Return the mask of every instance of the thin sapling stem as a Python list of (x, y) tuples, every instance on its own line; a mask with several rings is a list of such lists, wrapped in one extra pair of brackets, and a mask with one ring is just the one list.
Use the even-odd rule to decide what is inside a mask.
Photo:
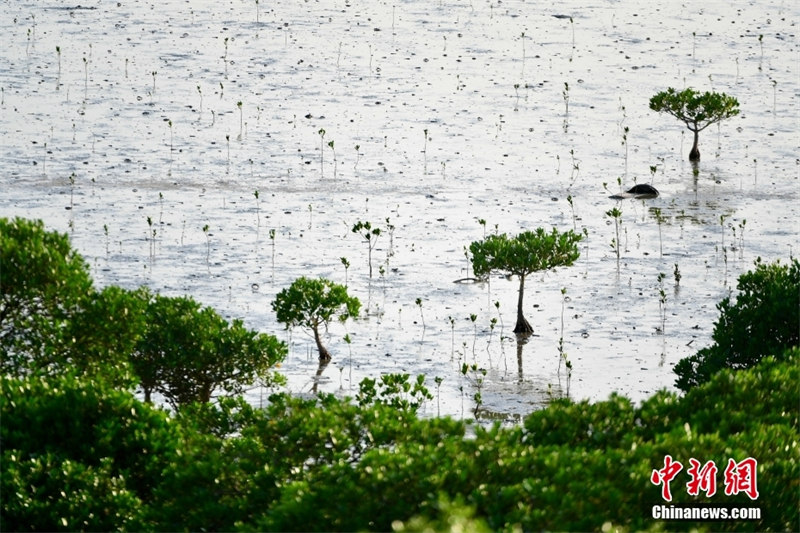
[(321, 173), (320, 178), (324, 177), (324, 139), (326, 132), (324, 129), (321, 128), (317, 131), (321, 138), (320, 161), (320, 167)]

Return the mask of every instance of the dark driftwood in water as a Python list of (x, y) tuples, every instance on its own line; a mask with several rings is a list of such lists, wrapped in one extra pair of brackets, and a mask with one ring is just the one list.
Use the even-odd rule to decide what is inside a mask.
[(609, 198), (619, 200), (629, 198), (642, 199), (655, 198), (659, 196), (659, 192), (652, 186), (648, 184), (638, 184), (626, 191), (626, 192), (610, 196)]

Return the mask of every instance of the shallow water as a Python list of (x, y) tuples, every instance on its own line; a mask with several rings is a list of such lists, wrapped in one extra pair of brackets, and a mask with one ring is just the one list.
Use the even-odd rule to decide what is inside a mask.
[[(365, 317), (330, 329), (326, 344), (335, 357), (318, 382), (318, 390), (353, 394), (361, 378), (388, 372), (424, 373), (435, 396), (425, 412), (470, 416), (479, 375), (462, 376), (462, 362), (487, 369), (481, 388), (485, 417), (514, 418), (536, 409), (554, 396), (603, 399), (615, 390), (638, 400), (674, 382), (673, 365), (710, 342), (717, 302), (734, 291), (737, 276), (751, 267), (755, 258), (788, 258), (798, 235), (797, 8), (792, 2), (710, 2), (698, 7), (624, 1), (566, 2), (556, 8), (521, 1), (385, 2), (364, 6), (333, 0), (310, 2), (164, 2), (86, 3), (90, 9), (67, 9), (62, 2), (17, 2), (0, 6), (0, 25), (8, 43), (0, 53), (0, 131), (0, 215), (42, 218), (51, 229), (69, 233), (100, 285), (149, 286), (168, 295), (189, 294), (226, 315), (291, 342), (291, 354), (281, 367), (293, 392), (311, 392), (317, 368), (313, 339), (301, 331), (285, 332), (269, 308), (274, 295), (299, 275), (325, 276), (347, 285), (364, 303)], [(529, 277), (524, 310), (536, 333), (520, 348), (512, 335), (518, 282), (494, 275), (488, 283), (453, 283), (471, 275), (464, 248), (491, 231), (514, 233), (540, 226), (588, 231), (576, 265)], [(738, 97), (742, 114), (701, 133), (702, 160), (695, 176), (687, 159), (692, 137), (676, 120), (649, 111), (649, 96), (670, 86), (720, 91)], [(368, 277), (366, 243), (349, 230), (360, 219), (384, 229), (373, 253), (373, 278)], [(607, 197), (637, 183), (650, 182), (662, 193), (656, 199), (613, 201)], [(615, 206), (622, 210), (620, 262), (610, 244), (616, 229), (605, 212)], [(569, 382), (557, 348), (561, 336), (573, 370)], [(658, 274), (665, 273), (666, 315), (662, 315)], [(259, 403), (264, 392), (256, 387), (249, 396)], [(148, 216), (156, 231), (154, 255)], [(664, 219), (660, 225), (652, 209), (660, 208)]]

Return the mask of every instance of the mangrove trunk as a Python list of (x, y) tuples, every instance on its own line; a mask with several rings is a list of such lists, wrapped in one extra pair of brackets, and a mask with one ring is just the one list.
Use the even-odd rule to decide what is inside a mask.
[(525, 279), (525, 275), (519, 275), (520, 281), (517, 312), (517, 320), (513, 332), (519, 335), (529, 335), (533, 333), (533, 328), (525, 318), (522, 311), (523, 307), (524, 287)]

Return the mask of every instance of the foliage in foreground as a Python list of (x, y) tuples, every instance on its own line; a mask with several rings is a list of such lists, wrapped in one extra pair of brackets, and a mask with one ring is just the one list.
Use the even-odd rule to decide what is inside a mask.
[(675, 386), (685, 391), (709, 380), (715, 373), (724, 368), (738, 369), (749, 368), (757, 364), (763, 356), (774, 355), (782, 358), (787, 350), (800, 344), (800, 261), (791, 258), (789, 265), (778, 262), (764, 264), (759, 258), (755, 263), (755, 269), (741, 275), (738, 279), (737, 288), (739, 292), (734, 303), (728, 296), (716, 306), (720, 312), (712, 334), (713, 344), (682, 360), (675, 366), (674, 371), (678, 376)]
[[(794, 349), (782, 362), (769, 357), (747, 371), (724, 370), (682, 397), (662, 390), (638, 407), (619, 395), (598, 403), (558, 401), (512, 428), (481, 428), (448, 418), (418, 419), (410, 403), (391, 402), (376, 390), (366, 396), (384, 400), (362, 405), (326, 394), (312, 400), (275, 395), (266, 409), (257, 411), (242, 400), (224, 399), (219, 405), (197, 404), (173, 417), (101, 382), (88, 382), (72, 376), (51, 377), (35, 376), (3, 379), (0, 399), (3, 503), (0, 527), (4, 530), (92, 530), (99, 529), (320, 531), (445, 529), (454, 524), (474, 530), (600, 530), (606, 523), (630, 529), (796, 530), (800, 481), (800, 390), (800, 350)], [(721, 466), (718, 494), (710, 498), (687, 495), (685, 470), (672, 482), (673, 504), (706, 503), (763, 508), (760, 522), (653, 522), (650, 507), (662, 503), (660, 488), (650, 482), (651, 471), (662, 467), (666, 453), (688, 466), (689, 457)], [(754, 502), (743, 494), (728, 497), (722, 493), (722, 467), (730, 457), (738, 461), (757, 458), (759, 499)]]
[(67, 235), (45, 230), (42, 221), (0, 218), (0, 372), (11, 375), (57, 375), (72, 373), (95, 377), (125, 390), (140, 387), (148, 401), (153, 392), (159, 393), (175, 408), (197, 401), (208, 402), (214, 394), (237, 395), (254, 382), (268, 383), (281, 378), (271, 371), (287, 355), (287, 347), (273, 336), (248, 330), (240, 320), (227, 321), (211, 308), (202, 306), (190, 297), (169, 297), (153, 294), (146, 288), (131, 290), (113, 286), (98, 290), (93, 287), (86, 262), (72, 249)]

